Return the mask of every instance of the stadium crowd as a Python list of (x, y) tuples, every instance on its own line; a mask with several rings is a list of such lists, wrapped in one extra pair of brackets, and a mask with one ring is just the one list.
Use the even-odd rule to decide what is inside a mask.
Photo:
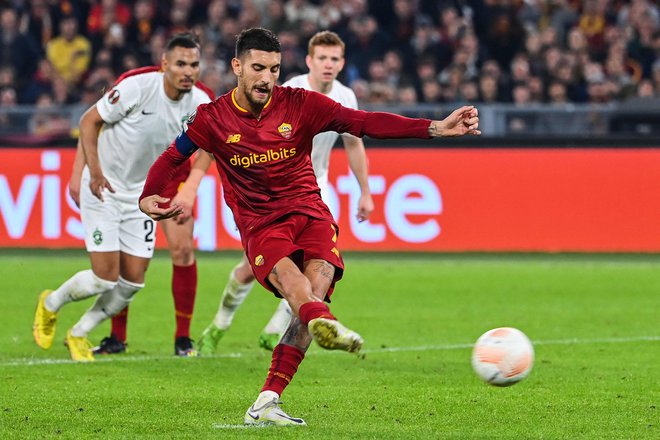
[[(282, 43), (282, 81), (307, 71), (304, 61), (308, 38), (321, 29), (335, 30), (346, 42), (346, 67), (339, 79), (352, 87), (361, 103), (450, 103), (466, 101), (473, 103), (510, 102), (521, 105), (532, 103), (605, 103), (635, 98), (660, 97), (660, 10), (653, 0), (232, 0), (80, 0), (0, 0), (0, 107), (29, 103), (43, 109), (63, 104), (78, 104), (84, 109), (95, 102), (103, 91), (125, 70), (159, 63), (164, 43), (171, 34), (191, 29), (200, 37), (202, 52), (202, 81), (219, 94), (232, 88), (236, 80), (229, 70), (236, 36), (244, 27), (263, 26), (276, 32)], [(27, 123), (32, 133), (69, 128), (66, 119), (42, 112)], [(15, 123), (0, 115), (0, 126)]]

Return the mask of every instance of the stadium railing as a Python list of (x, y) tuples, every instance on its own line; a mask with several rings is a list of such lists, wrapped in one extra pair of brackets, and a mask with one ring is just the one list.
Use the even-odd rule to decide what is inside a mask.
[[(597, 138), (604, 142), (624, 138), (635, 143), (660, 144), (660, 99), (636, 99), (625, 102), (606, 104), (567, 104), (563, 105), (533, 104), (522, 106), (511, 104), (475, 104), (479, 107), (483, 142), (512, 141), (519, 139), (544, 141), (549, 139), (566, 138), (588, 141)], [(0, 107), (0, 146), (69, 146), (77, 136), (78, 121), (85, 108), (82, 104), (47, 108), (24, 105), (9, 107)], [(388, 105), (365, 105), (361, 108), (369, 110), (387, 111), (413, 117), (423, 117), (435, 119), (443, 118), (460, 104), (456, 103), (442, 104)]]

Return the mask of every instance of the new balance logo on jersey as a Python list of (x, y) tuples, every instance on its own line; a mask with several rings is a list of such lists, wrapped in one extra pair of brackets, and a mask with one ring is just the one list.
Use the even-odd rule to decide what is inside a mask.
[(235, 143), (240, 142), (241, 136), (240, 134), (233, 134), (228, 136), (226, 143)]

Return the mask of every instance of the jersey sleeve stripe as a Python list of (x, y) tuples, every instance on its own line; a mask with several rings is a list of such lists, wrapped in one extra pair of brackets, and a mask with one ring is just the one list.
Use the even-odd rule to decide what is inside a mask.
[(120, 76), (115, 82), (113, 86), (117, 85), (126, 78), (142, 74), (160, 71), (160, 66), (145, 66), (147, 67), (142, 67), (134, 69), (127, 71), (120, 75)]

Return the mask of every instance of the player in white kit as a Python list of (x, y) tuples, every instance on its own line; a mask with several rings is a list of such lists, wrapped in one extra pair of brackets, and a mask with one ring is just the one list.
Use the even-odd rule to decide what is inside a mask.
[[(324, 31), (316, 34), (309, 40), (306, 61), (309, 70), (308, 74), (296, 76), (282, 85), (303, 88), (324, 94), (346, 107), (357, 108), (357, 99), (353, 91), (336, 80), (344, 65), (345, 44), (335, 32)], [(205, 329), (198, 342), (198, 350), (201, 355), (209, 355), (214, 353), (220, 340), (231, 324), (236, 311), (246, 298), (253, 286), (255, 278), (244, 254), (241, 262), (232, 270), (222, 296), (221, 303), (213, 322)], [(342, 139), (347, 155), (350, 167), (360, 186), (361, 194), (358, 204), (357, 217), (359, 221), (367, 220), (375, 207), (368, 186), (368, 170), (366, 154), (362, 140), (349, 134), (343, 134)], [(328, 205), (329, 197), (328, 171), (331, 150), (340, 134), (334, 132), (326, 132), (315, 136), (313, 142), (312, 161), (322, 198)], [(282, 300), (270, 321), (264, 329), (259, 339), (259, 346), (272, 351), (277, 344), (288, 325), (291, 315), (291, 311), (286, 300)]]
[(80, 206), (85, 235), (85, 244), (91, 263), (91, 270), (79, 271), (54, 291), (46, 290), (40, 294), (34, 321), (33, 332), (36, 343), (46, 350), (52, 345), (58, 311), (64, 304), (97, 295), (95, 303), (67, 333), (65, 341), (73, 359), (79, 361), (94, 361), (87, 334), (101, 322), (123, 310), (144, 285), (145, 274), (155, 246), (156, 223), (138, 209), (138, 201), (149, 169), (155, 160), (181, 131), (183, 124), (199, 105), (210, 101), (208, 93), (195, 86), (199, 73), (200, 52), (198, 44), (190, 34), (181, 34), (170, 39), (161, 61), (161, 72), (146, 68), (144, 73), (128, 76), (118, 83), (80, 118), (80, 140), (84, 153), (86, 166), (83, 171), (80, 190)]

